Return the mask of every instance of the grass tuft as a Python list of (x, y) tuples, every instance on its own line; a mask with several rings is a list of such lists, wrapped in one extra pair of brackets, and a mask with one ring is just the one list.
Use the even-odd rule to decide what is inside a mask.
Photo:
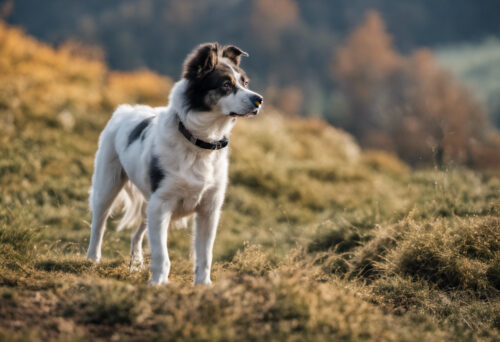
[(64, 315), (69, 316), (76, 316), (83, 323), (87, 323), (105, 325), (112, 325), (119, 324), (126, 325), (133, 324), (136, 320), (140, 313), (141, 308), (139, 304), (141, 297), (141, 293), (132, 286), (109, 281), (90, 281), (77, 284), (73, 287), (65, 291), (64, 296), (70, 299), (64, 305)]

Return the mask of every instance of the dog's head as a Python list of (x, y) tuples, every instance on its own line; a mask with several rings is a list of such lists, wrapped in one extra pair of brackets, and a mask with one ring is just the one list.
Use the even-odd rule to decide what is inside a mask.
[(183, 76), (188, 82), (186, 93), (187, 104), (190, 110), (203, 111), (216, 111), (227, 116), (244, 116), (250, 114), (257, 115), (262, 105), (263, 97), (257, 93), (248, 89), (249, 80), (245, 73), (240, 67), (240, 57), (249, 55), (237, 47), (232, 45), (222, 47), (217, 43), (207, 43), (199, 46), (187, 57), (184, 63)]

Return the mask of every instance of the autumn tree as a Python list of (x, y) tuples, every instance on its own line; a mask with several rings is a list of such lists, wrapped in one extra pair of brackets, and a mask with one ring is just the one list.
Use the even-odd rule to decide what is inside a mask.
[(384, 23), (378, 13), (372, 11), (368, 13), (363, 23), (351, 33), (345, 42), (336, 52), (333, 73), (349, 105), (351, 130), (366, 147), (382, 148), (392, 150), (412, 164), (430, 163), (434, 160), (440, 165), (447, 160), (469, 164), (473, 159), (472, 146), (483, 139), (485, 124), (485, 118), (483, 109), (467, 90), (456, 82), (450, 73), (440, 68), (429, 50), (419, 50), (407, 57), (400, 54), (393, 48), (391, 36), (386, 32)]

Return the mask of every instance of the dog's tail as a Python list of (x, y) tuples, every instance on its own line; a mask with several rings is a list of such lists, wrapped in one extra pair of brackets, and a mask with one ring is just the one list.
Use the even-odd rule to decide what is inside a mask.
[[(140, 191), (131, 181), (127, 181), (113, 202), (110, 209), (111, 215), (118, 212), (120, 208), (123, 215), (117, 227), (117, 232), (127, 228), (137, 227), (146, 217), (145, 209), (146, 207), (146, 200)], [(173, 228), (184, 229), (188, 227), (190, 217), (184, 217), (179, 219), (170, 221)], [(89, 202), (92, 203), (92, 189), (89, 190)]]
[[(121, 208), (123, 215), (117, 227), (117, 231), (120, 231), (124, 229), (138, 226), (146, 216), (145, 207), (146, 202), (140, 190), (131, 182), (127, 181), (123, 188), (116, 198), (111, 207), (111, 213), (116, 212)], [(184, 229), (188, 227), (188, 223), (189, 217), (185, 217), (171, 221), (171, 226), (178, 229)]]
[(117, 231), (121, 231), (125, 228), (137, 227), (145, 217), (145, 200), (138, 188), (129, 181), (128, 180), (114, 201), (111, 207), (111, 213), (118, 211), (120, 208), (123, 215), (117, 227)]

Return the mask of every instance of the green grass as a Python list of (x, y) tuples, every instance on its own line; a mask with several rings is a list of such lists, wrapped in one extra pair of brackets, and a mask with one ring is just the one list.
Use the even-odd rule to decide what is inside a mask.
[[(112, 110), (112, 98), (162, 100), (151, 91), (165, 82), (148, 74), (139, 89), (129, 87), (137, 76), (122, 74), (109, 85), (106, 68), (39, 45), (16, 32), (0, 26), (0, 90), (0, 150), (0, 341), (156, 340), (161, 341), (307, 340), (314, 341), (494, 341), (500, 339), (500, 177), (492, 173), (484, 174), (457, 167), (442, 171), (432, 170), (412, 171), (395, 157), (376, 151), (361, 151), (352, 137), (317, 120), (286, 119), (269, 109), (256, 119), (239, 122), (231, 138), (230, 183), (215, 245), (212, 287), (192, 286), (191, 230), (170, 230), (168, 241), (172, 264), (169, 286), (147, 287), (150, 271), (128, 272), (130, 231), (115, 232), (117, 218), (110, 220), (104, 242), (102, 263), (95, 265), (84, 258), (90, 232), (87, 199), (98, 135)], [(58, 99), (39, 107), (49, 82)], [(58, 115), (67, 109), (75, 123), (70, 125)], [(147, 265), (150, 251), (145, 244)], [(30, 84), (28, 92), (22, 84)]]

